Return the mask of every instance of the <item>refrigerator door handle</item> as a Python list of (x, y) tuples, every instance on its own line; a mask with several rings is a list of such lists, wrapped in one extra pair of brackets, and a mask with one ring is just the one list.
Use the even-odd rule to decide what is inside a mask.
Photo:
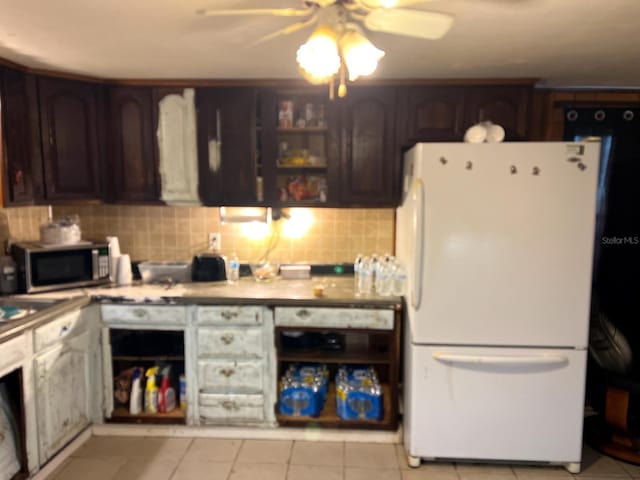
[(450, 354), (440, 352), (436, 352), (432, 354), (434, 359), (441, 362), (456, 364), (474, 364), (497, 365), (510, 365), (514, 366), (527, 365), (563, 365), (568, 363), (568, 358), (565, 356), (552, 354), (517, 356), (501, 355), (497, 356), (483, 355)]
[(412, 197), (414, 205), (412, 223), (415, 244), (413, 250), (416, 256), (414, 268), (414, 278), (412, 283), (411, 302), (413, 309), (418, 310), (421, 304), (423, 285), (422, 286), (423, 272), (424, 240), (424, 209), (425, 205), (424, 184), (421, 179), (416, 179), (414, 183)]

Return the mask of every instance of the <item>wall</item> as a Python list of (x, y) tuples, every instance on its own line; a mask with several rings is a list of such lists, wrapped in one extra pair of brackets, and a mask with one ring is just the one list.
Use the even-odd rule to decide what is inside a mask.
[[(221, 225), (218, 208), (201, 207), (135, 206), (97, 205), (93, 206), (53, 206), (54, 219), (74, 213), (80, 216), (83, 239), (103, 239), (108, 235), (119, 236), (122, 253), (130, 253), (132, 260), (190, 260), (193, 255), (207, 250), (207, 232), (222, 232), (222, 254), (228, 254), (235, 251), (242, 262), (257, 261), (268, 247), (269, 239), (260, 241), (248, 239), (242, 232), (240, 225)], [(287, 239), (282, 234), (269, 258), (283, 262), (300, 262), (323, 263), (352, 262), (358, 253), (394, 253), (394, 209), (310, 209), (315, 221), (306, 235), (299, 239)], [(280, 228), (284, 219), (273, 223)]]
[(4, 242), (9, 238), (20, 240), (26, 240), (37, 239), (39, 236), (39, 225), (47, 221), (48, 215), (48, 207), (37, 206), (39, 207), (26, 207), (4, 208), (0, 208), (0, 241), (4, 246)]

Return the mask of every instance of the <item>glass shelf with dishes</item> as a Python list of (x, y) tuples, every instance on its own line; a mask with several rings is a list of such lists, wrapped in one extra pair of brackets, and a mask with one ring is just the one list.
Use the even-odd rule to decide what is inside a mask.
[(283, 203), (302, 204), (326, 203), (328, 190), (327, 183), (327, 176), (322, 174), (312, 174), (297, 173), (293, 174), (279, 174), (276, 178), (276, 184), (279, 194), (278, 200)]
[(278, 202), (294, 204), (307, 204), (326, 203), (328, 191), (327, 172), (327, 139), (329, 130), (327, 120), (325, 98), (320, 96), (293, 94), (278, 95), (277, 104), (277, 116), (276, 137), (277, 142), (276, 169), (276, 187)]

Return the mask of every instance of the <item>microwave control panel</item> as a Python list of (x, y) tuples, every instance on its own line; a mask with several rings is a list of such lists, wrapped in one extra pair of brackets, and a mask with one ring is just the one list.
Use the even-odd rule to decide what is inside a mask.
[(99, 249), (94, 251), (94, 255), (97, 256), (97, 279), (109, 278), (109, 260), (108, 249)]

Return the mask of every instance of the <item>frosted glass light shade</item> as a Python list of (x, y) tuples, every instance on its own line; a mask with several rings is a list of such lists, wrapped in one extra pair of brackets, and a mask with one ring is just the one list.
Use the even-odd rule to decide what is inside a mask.
[(384, 56), (385, 52), (375, 47), (366, 37), (356, 30), (348, 30), (342, 36), (340, 40), (340, 44), (342, 55), (348, 71), (350, 81), (354, 81), (361, 76), (366, 76), (371, 74), (376, 70), (379, 60)]
[(338, 51), (336, 32), (331, 28), (325, 25), (319, 25), (310, 36), (306, 43), (300, 46), (297, 52), (297, 61), (303, 73), (308, 80), (313, 83), (321, 83), (328, 82), (338, 71), (340, 67), (340, 57)]

